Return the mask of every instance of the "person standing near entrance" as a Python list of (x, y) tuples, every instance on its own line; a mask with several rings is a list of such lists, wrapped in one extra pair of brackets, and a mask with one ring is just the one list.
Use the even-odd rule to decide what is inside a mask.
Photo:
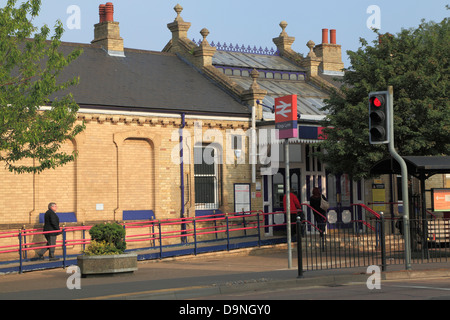
[[(59, 223), (59, 218), (56, 213), (57, 207), (56, 203), (51, 202), (48, 206), (48, 209), (44, 217), (44, 226), (43, 230), (44, 232), (60, 230)], [(57, 236), (61, 234), (61, 232), (52, 232), (50, 233), (45, 233), (44, 235), (47, 241), (47, 246), (56, 246), (56, 240)], [(49, 260), (52, 261), (59, 260), (59, 258), (55, 258), (54, 254), (55, 250), (55, 247), (51, 247), (49, 248), (45, 248), (41, 250), (38, 254), (39, 259), (43, 259), (43, 257), (46, 251), (49, 250)]]
[(313, 209), (314, 209), (313, 212), (317, 226), (320, 230), (322, 237), (325, 230), (326, 222), (326, 210), (325, 210), (321, 207), (322, 201), (323, 200), (327, 202), (326, 196), (322, 195), (322, 194), (319, 188), (315, 187), (314, 187), (312, 191), (312, 194), (310, 198), (310, 204)]
[[(297, 215), (300, 215), (302, 220), (303, 219), (302, 214), (301, 205), (296, 194), (291, 192), (290, 195), (290, 206), (291, 224), (295, 225), (296, 221)], [(285, 194), (283, 198), (283, 204), (284, 210), (288, 215), (287, 211), (287, 207), (286, 200), (287, 196)], [(291, 228), (291, 233), (293, 236), (295, 228)]]

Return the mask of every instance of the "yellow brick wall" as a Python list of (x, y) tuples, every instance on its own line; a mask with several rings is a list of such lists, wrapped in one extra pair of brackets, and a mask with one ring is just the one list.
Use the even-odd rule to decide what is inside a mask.
[[(0, 225), (4, 225), (22, 223), (28, 223), (28, 218), (30, 213), (33, 209), (34, 199), (34, 186), (33, 175), (27, 174), (18, 174), (12, 173), (5, 169), (3, 164), (0, 162)], [(26, 162), (24, 160), (23, 165), (31, 165), (32, 161)]]
[[(180, 117), (169, 117), (92, 114), (79, 113), (79, 121), (84, 120), (87, 129), (73, 140), (63, 145), (63, 150), (70, 153), (76, 149), (79, 153), (77, 160), (62, 167), (39, 174), (16, 174), (0, 169), (0, 225), (3, 230), (10, 224), (38, 226), (39, 213), (45, 213), (49, 202), (57, 202), (59, 212), (76, 212), (78, 223), (107, 220), (122, 220), (122, 210), (154, 210), (157, 219), (179, 218), (181, 208), (180, 197), (180, 164), (173, 162), (173, 157), (178, 154)], [(223, 120), (187, 119), (185, 131), (185, 157), (191, 156), (190, 163), (184, 164), (186, 216), (194, 216), (195, 209), (194, 180), (193, 170), (194, 122), (200, 123), (203, 142), (207, 144), (213, 142), (214, 138), (209, 139), (206, 130), (214, 129), (219, 131), (225, 145), (227, 130), (240, 130), (245, 131), (249, 129), (249, 121)], [(222, 194), (221, 211), (234, 212), (233, 183), (251, 183), (251, 166), (248, 159), (248, 142), (246, 142), (245, 158), (227, 165), (227, 148), (223, 146), (222, 185)], [(257, 199), (252, 199), (252, 207), (259, 207)], [(97, 210), (97, 204), (103, 204), (103, 210)]]

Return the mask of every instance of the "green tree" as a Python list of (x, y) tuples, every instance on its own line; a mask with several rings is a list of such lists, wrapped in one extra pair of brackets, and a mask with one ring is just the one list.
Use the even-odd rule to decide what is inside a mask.
[(389, 85), (394, 87), (394, 119), (395, 147), (401, 156), (416, 155), (450, 155), (450, 110), (448, 86), (449, 82), (450, 35), (449, 18), (438, 23), (422, 21), (418, 28), (404, 29), (396, 35), (376, 33), (379, 38), (370, 45), (365, 39), (360, 39), (361, 46), (356, 52), (348, 51), (352, 66), (345, 72), (341, 92), (333, 91), (324, 108), (329, 114), (322, 125), (329, 127), (323, 131), (328, 139), (320, 146), (327, 151), (319, 155), (332, 173), (348, 173), (355, 179), (368, 177), (371, 166), (376, 162), (389, 155), (387, 145), (369, 145), (368, 114), (368, 94), (372, 91), (386, 91)]
[[(8, 0), (6, 6), (0, 9), (0, 161), (4, 162), (9, 170), (19, 173), (30, 172), (40, 172), (46, 169), (60, 166), (75, 159), (77, 153), (67, 154), (60, 150), (61, 146), (66, 140), (71, 139), (84, 129), (84, 125), (75, 125), (78, 107), (71, 94), (50, 100), (53, 95), (78, 83), (78, 77), (64, 82), (57, 81), (61, 71), (81, 54), (81, 50), (75, 50), (65, 57), (59, 50), (63, 29), (62, 23), (57, 21), (54, 28), (54, 34), (50, 37), (50, 29), (46, 24), (38, 30), (33, 24), (33, 19), (38, 15), (41, 5), (41, 0), (29, 0), (18, 5), (16, 0)], [(51, 106), (45, 112), (40, 109), (44, 106)], [(22, 161), (30, 158), (34, 161)]]

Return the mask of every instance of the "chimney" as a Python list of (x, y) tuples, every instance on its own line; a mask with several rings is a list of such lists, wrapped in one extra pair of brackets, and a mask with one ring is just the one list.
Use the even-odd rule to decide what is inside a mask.
[(336, 30), (331, 28), (330, 33), (330, 43), (328, 40), (328, 29), (322, 29), (322, 43), (314, 47), (313, 51), (317, 58), (321, 58), (322, 62), (319, 67), (324, 74), (334, 74), (337, 72), (342, 72), (344, 65), (342, 61), (341, 45), (338, 45), (336, 41)]
[(99, 23), (94, 25), (94, 40), (90, 43), (100, 45), (107, 51), (109, 55), (114, 56), (119, 56), (124, 57), (124, 51), (123, 38), (120, 37), (120, 33), (119, 22), (114, 22), (114, 7), (113, 3), (109, 2), (108, 3), (99, 5)]
[(322, 44), (328, 44), (328, 29), (322, 29)]
[(101, 4), (99, 7), (99, 13), (100, 19), (100, 23), (102, 23), (106, 21), (106, 6), (105, 4)]
[(331, 30), (330, 31), (330, 43), (332, 44), (336, 44), (336, 31), (337, 30), (333, 29)]
[(114, 14), (114, 7), (113, 3), (109, 2), (105, 4), (105, 21), (109, 22), (113, 22), (114, 20), (113, 16)]

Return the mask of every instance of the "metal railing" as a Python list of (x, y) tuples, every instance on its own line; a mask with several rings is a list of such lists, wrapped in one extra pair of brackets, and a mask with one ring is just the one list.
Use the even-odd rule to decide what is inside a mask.
[[(231, 250), (239, 248), (259, 246), (286, 242), (285, 236), (268, 237), (264, 236), (264, 228), (285, 226), (285, 223), (265, 223), (267, 217), (271, 215), (280, 214), (280, 212), (266, 213), (259, 211), (250, 211), (246, 212), (214, 214), (207, 216), (171, 219), (140, 221), (121, 223), (126, 230), (125, 240), (127, 244), (127, 251), (138, 251), (138, 260), (155, 259), (160, 259), (171, 256), (203, 253), (212, 251)], [(21, 229), (17, 231), (0, 233), (0, 239), (7, 239), (15, 244), (0, 245), (0, 273), (2, 269), (21, 272), (49, 267), (64, 267), (76, 263), (76, 258), (90, 243), (90, 237), (88, 232), (92, 226), (68, 226), (56, 231), (49, 231), (45, 232), (40, 229)], [(42, 261), (34, 257), (29, 257), (29, 252), (47, 248), (57, 248), (57, 256), (62, 260), (54, 262)], [(55, 246), (49, 246), (42, 236), (50, 233), (62, 233), (62, 240), (59, 236)], [(19, 259), (3, 260), (1, 254), (18, 254)], [(4, 266), (12, 264), (15, 266), (8, 268)]]
[[(194, 255), (215, 251), (228, 251), (236, 249), (286, 243), (286, 223), (275, 223), (272, 217), (277, 214), (285, 215), (285, 212), (275, 212), (249, 211), (237, 213), (224, 213), (198, 217), (128, 222), (121, 223), (126, 230), (127, 251), (137, 251), (139, 260), (155, 259), (183, 255)], [(292, 221), (292, 231), (297, 233), (297, 237), (293, 237), (302, 258), (299, 262), (308, 270), (314, 270), (379, 265), (384, 269), (390, 264), (399, 264), (404, 262), (404, 238), (401, 229), (394, 229), (387, 227), (393, 223), (377, 213), (365, 220), (355, 219), (347, 223), (341, 222), (331, 223), (325, 220), (324, 225), (306, 220), (301, 214), (300, 227), (296, 221)], [(26, 229), (0, 233), (0, 272), (21, 272), (47, 268), (62, 267), (76, 264), (76, 256), (82, 252), (90, 242), (89, 230), (92, 226), (67, 226), (57, 231), (45, 232), (40, 229)], [(418, 263), (447, 261), (450, 254), (450, 222), (445, 219), (431, 218), (427, 220), (410, 220), (411, 231), (412, 255), (414, 262)], [(50, 247), (44, 239), (44, 235), (52, 232), (61, 232), (63, 237), (58, 237), (55, 248), (60, 261), (40, 261), (31, 256), (30, 252)], [(276, 231), (270, 236), (265, 232), (269, 227)]]
[[(296, 228), (303, 231), (297, 233), (298, 260), (299, 276), (302, 276), (303, 270), (316, 270), (340, 268), (361, 267), (372, 265), (379, 265), (384, 272), (390, 265), (405, 263), (405, 240), (401, 229), (386, 231), (389, 221), (380, 214), (380, 218), (375, 218), (371, 222), (363, 221), (365, 227), (361, 229), (360, 220), (353, 220), (347, 223), (339, 222), (333, 224), (333, 229), (323, 233), (305, 233), (309, 222), (304, 220), (298, 219)], [(410, 219), (411, 257), (413, 263), (426, 263), (447, 262), (450, 258), (450, 221), (446, 219), (431, 218), (429, 219)]]

